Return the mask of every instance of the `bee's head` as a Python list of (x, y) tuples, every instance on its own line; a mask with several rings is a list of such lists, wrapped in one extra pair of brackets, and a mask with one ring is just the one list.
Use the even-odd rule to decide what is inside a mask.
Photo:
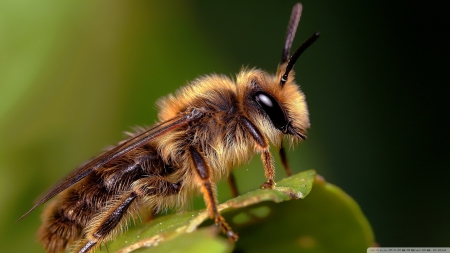
[[(271, 75), (261, 70), (252, 70), (248, 71), (242, 71), (237, 79), (238, 87), (238, 94), (243, 94), (243, 109), (246, 114), (258, 127), (264, 134), (274, 145), (278, 146), (283, 136), (287, 135), (296, 140), (302, 140), (306, 139), (306, 129), (309, 128), (309, 115), (305, 97), (299, 86), (294, 82), (294, 71), (290, 73), (287, 80), (283, 86), (280, 85), (281, 74)], [(286, 68), (286, 64), (280, 66), (280, 69)]]
[[(250, 102), (246, 104), (245, 108), (254, 108), (255, 110), (247, 109), (260, 128), (273, 131), (266, 131), (266, 135), (274, 144), (278, 144), (282, 134), (291, 136), (293, 139), (300, 140), (306, 139), (306, 130), (309, 126), (309, 115), (304, 95), (294, 80), (295, 75), (293, 68), (300, 55), (319, 37), (319, 32), (315, 33), (299, 46), (293, 54), (289, 57), (292, 44), (301, 14), (302, 8), (301, 4), (296, 4), (293, 9), (288, 27), (280, 65), (275, 76), (271, 76), (264, 72), (259, 70), (243, 71), (238, 77), (238, 83), (247, 88), (241, 91), (245, 93), (244, 97)], [(268, 125), (267, 121), (271, 122)]]

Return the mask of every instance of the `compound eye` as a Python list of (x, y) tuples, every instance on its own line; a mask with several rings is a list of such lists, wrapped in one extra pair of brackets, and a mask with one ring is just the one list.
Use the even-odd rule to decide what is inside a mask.
[(268, 116), (273, 124), (276, 128), (282, 131), (285, 131), (285, 129), (288, 123), (284, 112), (277, 101), (271, 96), (269, 94), (262, 92), (257, 92), (254, 97), (255, 100), (261, 107)]

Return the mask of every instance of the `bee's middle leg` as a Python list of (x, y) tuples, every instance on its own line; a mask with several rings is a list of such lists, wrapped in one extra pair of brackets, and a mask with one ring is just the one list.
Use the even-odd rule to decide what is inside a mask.
[(136, 181), (133, 185), (133, 190), (127, 194), (111, 206), (108, 206), (106, 210), (97, 217), (94, 218), (92, 224), (86, 228), (86, 233), (85, 240), (83, 240), (84, 245), (78, 249), (77, 253), (87, 253), (98, 244), (108, 240), (112, 233), (117, 227), (132, 204), (138, 198), (144, 196), (167, 196), (177, 194), (181, 187), (181, 182), (174, 184), (156, 176), (152, 176), (150, 177), (142, 178)]
[(191, 146), (189, 150), (194, 169), (198, 177), (198, 184), (203, 194), (207, 208), (210, 217), (215, 219), (215, 222), (219, 225), (221, 229), (231, 240), (236, 241), (238, 238), (237, 234), (234, 233), (221, 215), (218, 209), (218, 202), (216, 196), (216, 191), (215, 184), (211, 181), (210, 176), (210, 167), (206, 162), (204, 158), (196, 148)]

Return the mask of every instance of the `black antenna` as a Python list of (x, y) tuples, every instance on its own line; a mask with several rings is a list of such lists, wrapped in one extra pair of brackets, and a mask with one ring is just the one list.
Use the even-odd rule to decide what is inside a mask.
[(302, 11), (302, 3), (298, 3), (293, 7), (292, 11), (286, 34), (285, 42), (282, 54), (282, 58), (281, 62), (282, 64), (288, 61), (292, 45), (296, 32), (301, 15)]
[(320, 35), (319, 32), (316, 32), (301, 44), (292, 55), (289, 59), (287, 66), (286, 65), (286, 70), (280, 81), (280, 85), (283, 87), (286, 82), (288, 78), (289, 72), (291, 71), (300, 55), (314, 42), (318, 39), (319, 35)]

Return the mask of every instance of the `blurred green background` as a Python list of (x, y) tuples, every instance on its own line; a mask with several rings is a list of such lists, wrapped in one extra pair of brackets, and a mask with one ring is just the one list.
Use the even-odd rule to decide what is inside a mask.
[[(30, 208), (37, 197), (70, 171), (105, 147), (119, 141), (132, 126), (153, 124), (156, 119), (155, 100), (198, 76), (214, 72), (234, 76), (243, 66), (258, 67), (273, 73), (280, 59), (285, 30), (294, 1), (177, 1), (19, 1), (0, 1), (0, 243), (2, 252), (43, 252), (33, 236), (40, 223), (41, 206), (20, 222), (14, 221)], [(323, 35), (300, 59), (296, 66), (297, 78), (307, 97), (312, 123), (308, 140), (289, 152), (291, 166), (297, 171), (314, 168), (330, 182), (339, 186), (358, 202), (374, 229), (376, 240), (381, 246), (450, 246), (449, 196), (450, 192), (448, 113), (448, 42), (445, 38), (449, 26), (446, 2), (428, 4), (417, 1), (317, 1), (306, 0), (294, 47), (317, 30)], [(242, 192), (257, 188), (265, 179), (258, 156), (251, 163), (237, 170), (238, 186)], [(225, 184), (219, 186), (220, 201), (231, 197)], [(284, 177), (284, 173), (277, 159), (278, 178)]]

